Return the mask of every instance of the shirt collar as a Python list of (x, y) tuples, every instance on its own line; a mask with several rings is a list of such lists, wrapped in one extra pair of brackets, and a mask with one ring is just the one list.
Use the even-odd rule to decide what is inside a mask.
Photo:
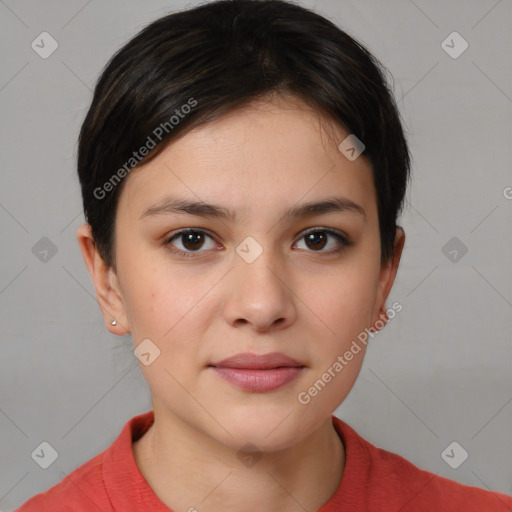
[[(114, 510), (126, 512), (145, 510), (151, 510), (155, 512), (171, 512), (173, 511), (160, 501), (139, 470), (133, 454), (132, 443), (142, 437), (154, 422), (154, 412), (152, 410), (134, 417), (125, 424), (120, 434), (104, 455), (102, 467), (102, 472), (106, 490)], [(320, 508), (317, 512), (330, 512), (341, 508), (347, 512), (361, 510), (361, 498), (365, 496), (364, 479), (360, 475), (369, 471), (370, 463), (370, 457), (359, 435), (349, 426), (337, 417), (332, 416), (333, 424), (345, 447), (345, 465), (342, 479), (337, 490), (327, 503)]]

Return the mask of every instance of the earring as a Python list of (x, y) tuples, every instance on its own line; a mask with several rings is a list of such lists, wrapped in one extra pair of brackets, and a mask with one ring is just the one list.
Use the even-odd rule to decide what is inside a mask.
[(113, 326), (116, 326), (117, 324), (117, 319), (116, 321), (115, 319), (111, 321), (111, 325)]

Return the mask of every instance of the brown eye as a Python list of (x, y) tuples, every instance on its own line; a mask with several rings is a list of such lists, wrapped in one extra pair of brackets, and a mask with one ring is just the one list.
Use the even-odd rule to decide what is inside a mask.
[[(203, 231), (198, 229), (189, 229), (185, 230), (182, 230), (176, 233), (164, 241), (164, 245), (176, 247), (176, 249), (171, 249), (175, 252), (181, 253), (185, 256), (194, 256), (194, 253), (201, 252), (200, 250), (204, 247), (206, 238), (212, 240), (212, 245), (206, 249), (210, 249), (215, 247), (215, 243), (210, 235)], [(176, 241), (180, 242), (181, 246), (180, 248), (178, 244), (173, 243)]]
[(188, 250), (194, 251), (201, 248), (204, 242), (204, 234), (199, 232), (189, 232), (180, 235), (182, 241), (182, 245)]
[(316, 250), (320, 250), (324, 248), (326, 244), (328, 237), (322, 232), (315, 232), (309, 234), (304, 237), (309, 248)]
[[(316, 252), (329, 253), (338, 252), (342, 250), (346, 247), (352, 245), (348, 238), (337, 232), (332, 230), (314, 228), (302, 236), (301, 240), (305, 240), (306, 246), (310, 251)], [(329, 238), (333, 238), (335, 242), (331, 244), (330, 250), (322, 250), (329, 245)]]
[[(179, 231), (167, 238), (163, 243), (166, 246), (173, 252), (181, 256), (188, 257), (194, 257), (207, 250), (216, 248), (216, 244), (212, 237), (203, 230), (190, 228)], [(302, 235), (300, 241), (305, 240), (307, 252), (317, 252), (323, 254), (330, 254), (340, 252), (354, 243), (347, 236), (330, 229), (324, 229), (314, 228)], [(207, 242), (208, 238), (211, 242), (209, 248)]]

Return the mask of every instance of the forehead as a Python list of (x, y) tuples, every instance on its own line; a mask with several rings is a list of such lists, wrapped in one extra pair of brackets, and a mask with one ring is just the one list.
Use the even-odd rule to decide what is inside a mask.
[(120, 198), (119, 211), (126, 206), (136, 215), (140, 215), (149, 205), (159, 201), (170, 193), (208, 202), (221, 202), (240, 213), (241, 217), (278, 208), (283, 209), (299, 202), (310, 201), (321, 196), (339, 194), (365, 206), (371, 216), (376, 200), (370, 163), (363, 155), (352, 162), (337, 147), (350, 133), (295, 98), (274, 98), (254, 102), (195, 129), (167, 146), (160, 154), (147, 164), (131, 171)]

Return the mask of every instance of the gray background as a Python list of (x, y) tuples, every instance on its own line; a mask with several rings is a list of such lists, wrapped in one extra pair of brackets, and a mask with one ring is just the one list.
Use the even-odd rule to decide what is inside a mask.
[[(511, 1), (366, 1), (304, 0), (300, 4), (317, 9), (366, 45), (389, 69), (394, 78), (393, 87), (404, 120), (414, 160), (412, 184), (402, 222), (408, 238), (388, 307), (396, 300), (403, 304), (403, 311), (373, 339), (357, 384), (336, 413), (372, 443), (401, 455), (421, 468), (463, 483), (512, 494), (512, 337), (512, 222), (512, 182), (512, 62), (510, 58), (512, 7)], [(36, 493), (44, 491), (113, 442), (128, 419), (151, 408), (149, 390), (131, 350), (131, 339), (112, 336), (105, 330), (92, 285), (75, 238), (76, 228), (84, 221), (75, 169), (76, 138), (98, 74), (112, 53), (149, 22), (170, 11), (192, 6), (199, 2), (165, 1), (28, 1), (0, 0), (1, 67), (0, 86), (1, 127), (0, 250), (1, 393), (0, 412), (1, 443), (0, 509), (11, 510)], [(44, 440), (58, 451), (58, 459), (45, 471), (32, 460), (31, 452)], [(30, 46), (42, 31), (48, 31), (60, 46), (48, 59), (42, 59)], [(452, 441), (457, 441), (470, 455), (458, 469), (452, 469), (440, 455)], [(440, 44), (455, 30), (470, 44), (458, 58), (450, 57)], [(58, 248), (42, 262), (31, 249), (45, 236)], [(453, 236), (469, 251), (449, 254), (453, 247), (443, 248)]]

